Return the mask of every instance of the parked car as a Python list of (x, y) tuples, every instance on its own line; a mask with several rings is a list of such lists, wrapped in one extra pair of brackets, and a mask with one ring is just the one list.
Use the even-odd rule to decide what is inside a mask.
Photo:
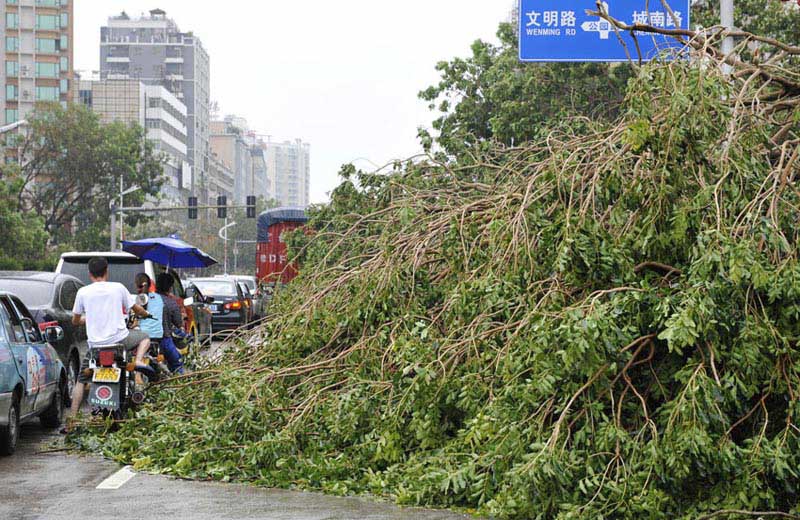
[(54, 348), (44, 340), (59, 342), (64, 332), (59, 326), (47, 327), (43, 336), (28, 310), (19, 298), (8, 292), (0, 292), (0, 455), (10, 455), (15, 451), (21, 424), (39, 416), (42, 426), (50, 428), (58, 427), (62, 422), (67, 396), (67, 372)]
[[(131, 294), (137, 294), (134, 281), (136, 274), (143, 272), (149, 275), (152, 280), (159, 274), (167, 271), (166, 267), (148, 260), (143, 260), (125, 252), (71, 252), (62, 254), (56, 269), (56, 273), (73, 275), (87, 285), (91, 283), (88, 273), (88, 261), (95, 257), (103, 257), (107, 259), (109, 264), (109, 281), (117, 282), (126, 286)], [(212, 335), (212, 318), (211, 313), (204, 301), (193, 299), (192, 305), (184, 306), (185, 331), (192, 334), (200, 344), (210, 343)], [(170, 268), (169, 272), (174, 278), (173, 294), (180, 300), (185, 300), (187, 296), (180, 275)]]
[(71, 395), (79, 373), (80, 361), (87, 351), (87, 339), (85, 326), (75, 326), (72, 322), (72, 312), (77, 292), (84, 284), (78, 279), (72, 276), (52, 273), (32, 272), (0, 272), (0, 290), (18, 295), (27, 308), (41, 331), (52, 325), (60, 326), (64, 333), (63, 339), (52, 344), (67, 370), (68, 382), (68, 391), (67, 395)]
[(194, 278), (189, 281), (207, 297), (214, 298), (209, 305), (212, 316), (212, 327), (215, 332), (237, 329), (248, 325), (248, 311), (245, 301), (245, 297), (238, 283), (230, 278)]
[(236, 275), (217, 275), (217, 277), (229, 277), (244, 285), (249, 293), (253, 304), (251, 320), (258, 321), (266, 315), (266, 308), (268, 300), (268, 296), (264, 292), (254, 276)]

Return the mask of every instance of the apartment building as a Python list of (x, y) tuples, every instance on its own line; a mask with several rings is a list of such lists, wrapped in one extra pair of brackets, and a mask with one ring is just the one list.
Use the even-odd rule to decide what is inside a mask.
[(74, 0), (7, 0), (0, 5), (2, 30), (0, 36), (5, 46), (5, 65), (0, 88), (0, 100), (4, 108), (4, 120), (6, 124), (25, 119), (38, 102), (50, 101), (64, 104), (72, 98), (73, 78), (73, 14)]
[(228, 200), (234, 201), (234, 182), (235, 184), (234, 174), (230, 167), (219, 158), (216, 154), (212, 152), (209, 163), (208, 186), (210, 200), (215, 201), (217, 196), (226, 196)]
[(100, 58), (100, 73), (102, 79), (129, 79), (139, 81), (147, 85), (158, 85), (164, 87), (186, 106), (187, 156), (191, 169), (189, 182), (183, 185), (204, 202), (208, 202), (209, 137), (210, 73), (210, 59), (199, 38), (191, 32), (182, 32), (174, 20), (168, 18), (163, 10), (155, 9), (143, 16), (134, 19), (125, 13), (109, 18), (107, 26), (101, 28)]
[(92, 109), (99, 117), (102, 123), (106, 124), (117, 121), (128, 124), (135, 123), (145, 128), (147, 139), (153, 143), (156, 151), (163, 154), (165, 159), (164, 170), (166, 181), (161, 191), (162, 198), (175, 203), (185, 203), (191, 187), (192, 169), (188, 161), (188, 150), (187, 107), (173, 94), (161, 85), (146, 85), (138, 80), (124, 79), (88, 80), (80, 79), (76, 91), (76, 101)]
[(292, 141), (275, 142), (270, 140), (265, 143), (265, 154), (268, 178), (272, 179), (273, 185), (273, 197), (281, 206), (308, 207), (310, 199), (310, 145), (299, 139)]

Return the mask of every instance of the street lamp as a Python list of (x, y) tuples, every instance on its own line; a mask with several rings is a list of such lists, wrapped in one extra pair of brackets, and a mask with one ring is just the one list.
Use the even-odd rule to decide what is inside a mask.
[[(117, 239), (116, 235), (117, 229), (116, 217), (118, 211), (112, 199), (111, 206), (110, 241), (110, 251), (117, 251)], [(119, 208), (125, 208), (123, 196), (136, 192), (142, 188), (138, 186), (133, 186), (125, 190), (122, 177), (120, 177)], [(124, 214), (119, 212), (120, 226), (120, 236), (124, 241)]]
[(227, 223), (227, 217), (225, 220), (225, 225), (219, 230), (218, 235), (224, 242), (224, 274), (228, 275), (228, 236), (227, 232), (228, 228), (235, 226), (236, 222)]

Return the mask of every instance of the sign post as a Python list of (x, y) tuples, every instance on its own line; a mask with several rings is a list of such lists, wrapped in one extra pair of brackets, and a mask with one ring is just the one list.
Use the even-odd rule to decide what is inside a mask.
[[(674, 38), (664, 35), (640, 32), (632, 35), (630, 31), (617, 30), (609, 21), (599, 17), (586, 15), (586, 10), (597, 11), (595, 0), (520, 0), (519, 19), (519, 59), (524, 62), (625, 62), (631, 60), (649, 60), (658, 56), (660, 52), (671, 49), (679, 49), (680, 45)], [(658, 0), (606, 0), (601, 3), (609, 16), (628, 25), (641, 24), (663, 29), (685, 29), (689, 28), (690, 0), (667, 0), (672, 13)]]

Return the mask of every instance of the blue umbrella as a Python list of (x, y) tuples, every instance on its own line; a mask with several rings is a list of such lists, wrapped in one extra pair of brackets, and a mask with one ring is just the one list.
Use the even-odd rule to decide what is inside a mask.
[(170, 268), (204, 268), (219, 262), (201, 250), (179, 239), (173, 238), (151, 238), (134, 241), (123, 241), (123, 250), (145, 260), (149, 260), (166, 266)]

